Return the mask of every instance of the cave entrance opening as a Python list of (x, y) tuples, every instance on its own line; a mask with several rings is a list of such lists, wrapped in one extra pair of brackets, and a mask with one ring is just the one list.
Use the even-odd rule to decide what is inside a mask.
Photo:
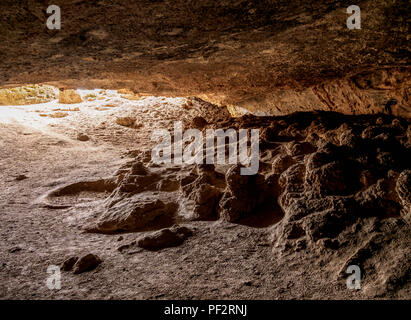
[(122, 126), (135, 128), (139, 126), (135, 122), (141, 113), (146, 113), (145, 119), (140, 121), (140, 125), (144, 123), (154, 126), (156, 121), (158, 125), (162, 124), (158, 121), (163, 116), (167, 119), (167, 113), (162, 110), (156, 110), (155, 106), (165, 106), (169, 105), (183, 107), (187, 102), (187, 98), (178, 98), (156, 97), (140, 93), (136, 93), (129, 89), (110, 90), (106, 89), (60, 89), (54, 86), (41, 84), (34, 84), (17, 87), (0, 89), (0, 122), (4, 123), (11, 122), (19, 122), (23, 125), (27, 126), (40, 127), (46, 125), (57, 125), (57, 121), (75, 121), (92, 123), (96, 125), (101, 122), (112, 123)]

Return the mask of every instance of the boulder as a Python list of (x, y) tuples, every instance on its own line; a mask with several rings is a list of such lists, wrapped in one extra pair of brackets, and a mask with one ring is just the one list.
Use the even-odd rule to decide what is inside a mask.
[(173, 226), (172, 228), (168, 228), (160, 230), (144, 236), (137, 241), (137, 245), (142, 248), (153, 251), (155, 251), (170, 247), (174, 247), (179, 245), (183, 243), (188, 237), (192, 236), (193, 232), (189, 229), (185, 227)]
[(86, 254), (78, 259), (76, 263), (74, 264), (73, 269), (73, 273), (76, 274), (85, 273), (83, 272), (91, 271), (98, 267), (98, 265), (100, 265), (102, 261), (99, 257), (93, 254)]

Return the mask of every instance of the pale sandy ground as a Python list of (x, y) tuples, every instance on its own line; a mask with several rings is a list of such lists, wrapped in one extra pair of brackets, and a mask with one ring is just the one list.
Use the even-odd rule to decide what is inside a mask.
[[(123, 100), (113, 92), (107, 92), (104, 99), (73, 105), (60, 105), (56, 102), (39, 105), (0, 108), (0, 299), (219, 299), (362, 298), (361, 292), (355, 293), (347, 289), (344, 281), (337, 281), (330, 276), (312, 268), (309, 260), (290, 261), (272, 254), (268, 239), (268, 229), (250, 227), (222, 222), (196, 222), (187, 225), (195, 230), (194, 235), (179, 247), (165, 249), (158, 252), (141, 251), (131, 255), (122, 254), (117, 249), (120, 245), (128, 243), (137, 238), (139, 234), (131, 233), (120, 236), (85, 233), (74, 224), (78, 208), (90, 206), (102, 195), (84, 194), (72, 199), (74, 207), (67, 209), (50, 209), (37, 204), (39, 198), (54, 188), (72, 181), (111, 176), (121, 164), (130, 160), (130, 150), (149, 150), (151, 130), (156, 127), (167, 127), (175, 120), (181, 120), (182, 105), (187, 99), (156, 98), (150, 97), (137, 101)], [(90, 252), (96, 254), (104, 261), (96, 270), (78, 275), (62, 273), (61, 290), (49, 290), (46, 285), (48, 265), (60, 265), (67, 257)], [(142, 126), (136, 130), (115, 124), (115, 117), (135, 114)], [(80, 107), (80, 111), (71, 111), (67, 117), (57, 119), (39, 116), (52, 113), (51, 109)], [(76, 139), (78, 133), (87, 134), (91, 140), (83, 142)], [(115, 105), (101, 111), (94, 109), (107, 104)], [(19, 175), (27, 176), (26, 180), (16, 181)]]

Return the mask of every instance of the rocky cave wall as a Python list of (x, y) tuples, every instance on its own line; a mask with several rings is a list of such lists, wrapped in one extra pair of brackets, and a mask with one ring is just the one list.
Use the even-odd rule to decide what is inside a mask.
[(175, 0), (111, 1), (56, 0), (52, 3), (61, 6), (62, 30), (48, 30), (46, 26), (48, 1), (20, 0), (3, 0), (0, 4), (0, 89), (25, 84), (44, 83), (53, 84), (63, 88), (128, 88), (139, 93), (172, 96), (197, 96), (216, 104), (229, 106), (234, 113), (241, 113), (244, 108), (258, 114), (280, 115), (297, 111), (330, 110), (350, 114), (391, 112), (395, 115), (410, 117), (409, 94), (410, 83), (408, 38), (410, 3), (405, 0), (355, 1), (361, 9), (361, 30), (349, 30), (345, 24), (348, 17), (346, 10), (352, 1), (285, 1), (281, 0), (243, 1), (204, 0), (200, 1)]

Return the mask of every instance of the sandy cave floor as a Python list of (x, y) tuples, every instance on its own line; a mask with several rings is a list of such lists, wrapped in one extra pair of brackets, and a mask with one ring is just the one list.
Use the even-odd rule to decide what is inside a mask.
[[(132, 254), (120, 253), (117, 248), (139, 237), (142, 233), (128, 233), (117, 235), (86, 233), (75, 224), (77, 209), (91, 206), (102, 194), (84, 193), (70, 200), (74, 206), (66, 209), (52, 209), (38, 204), (41, 197), (55, 187), (78, 180), (111, 176), (120, 166), (131, 159), (134, 150), (150, 150), (151, 128), (169, 126), (174, 120), (181, 120), (185, 98), (148, 97), (137, 101), (123, 99), (114, 92), (105, 92), (102, 98), (73, 105), (60, 105), (56, 101), (39, 105), (8, 107), (0, 106), (0, 238), (0, 299), (274, 299), (305, 298), (340, 299), (363, 298), (361, 291), (357, 292), (346, 289), (345, 280), (337, 280), (313, 266), (309, 268), (310, 259), (293, 260), (272, 254), (267, 228), (257, 228), (220, 221), (199, 221), (185, 224), (196, 232), (180, 246), (155, 252), (141, 250)], [(90, 252), (96, 254), (104, 261), (97, 269), (78, 275), (62, 272), (62, 290), (49, 290), (46, 285), (48, 265), (60, 265), (67, 257)], [(116, 117), (134, 115), (142, 126), (136, 129), (115, 124)], [(45, 115), (56, 113), (55, 109), (63, 109), (68, 115), (62, 118), (52, 118)], [(79, 133), (85, 134), (91, 139), (87, 141), (76, 140)], [(77, 107), (80, 111), (66, 111)], [(15, 179), (24, 174), (26, 179)]]

